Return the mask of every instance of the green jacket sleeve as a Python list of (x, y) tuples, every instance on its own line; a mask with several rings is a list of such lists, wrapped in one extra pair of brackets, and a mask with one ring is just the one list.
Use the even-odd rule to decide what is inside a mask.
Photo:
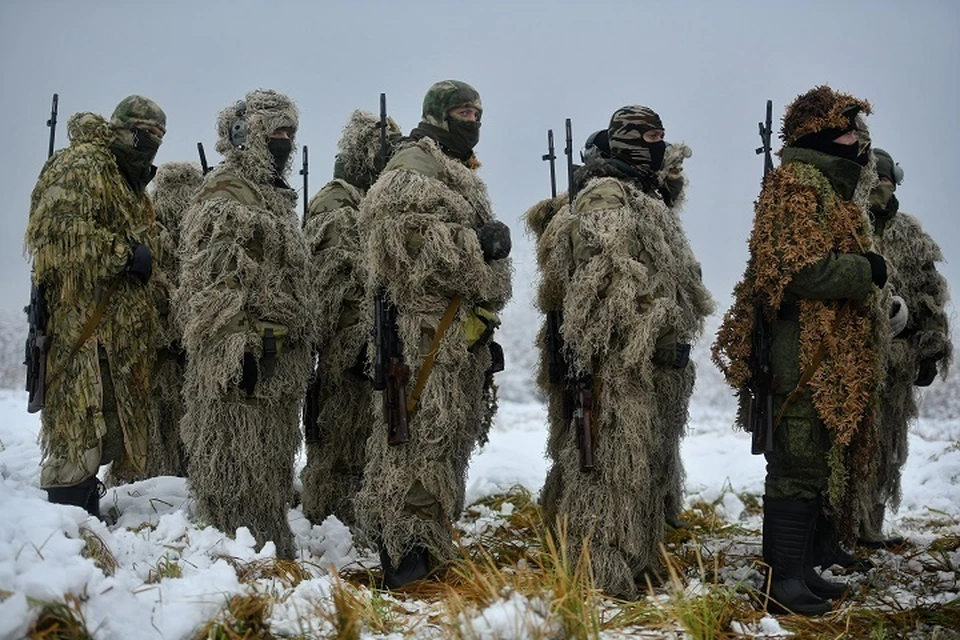
[(861, 255), (841, 253), (830, 253), (817, 263), (803, 268), (796, 273), (786, 290), (799, 298), (821, 300), (849, 299), (859, 302), (865, 300), (873, 289), (870, 264), (868, 260)]

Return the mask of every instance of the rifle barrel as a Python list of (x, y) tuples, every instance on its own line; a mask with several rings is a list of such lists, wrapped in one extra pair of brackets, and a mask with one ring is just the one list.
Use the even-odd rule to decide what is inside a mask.
[(566, 138), (565, 153), (567, 158), (568, 190), (568, 198), (572, 209), (573, 202), (575, 197), (573, 179), (573, 144), (572, 127), (571, 118), (565, 119), (565, 130)]
[(48, 159), (54, 154), (56, 131), (58, 110), (58, 94), (54, 93), (52, 97), (51, 114), (46, 124), (50, 129), (48, 149)]

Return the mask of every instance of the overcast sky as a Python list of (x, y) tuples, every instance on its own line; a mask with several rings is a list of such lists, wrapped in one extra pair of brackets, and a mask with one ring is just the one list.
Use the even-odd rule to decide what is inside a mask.
[(330, 177), (340, 129), (354, 108), (378, 109), (378, 93), (387, 92), (390, 112), (406, 132), (418, 123), (423, 92), (436, 80), (451, 78), (466, 80), (481, 92), (485, 112), (478, 151), (496, 214), (513, 227), (518, 260), (517, 293), (526, 296), (531, 278), (529, 245), (518, 216), (549, 191), (548, 169), (539, 157), (545, 152), (546, 128), (554, 128), (562, 152), (564, 118), (572, 117), (577, 149), (590, 132), (606, 125), (612, 111), (625, 104), (646, 104), (661, 114), (669, 141), (685, 141), (695, 152), (686, 165), (691, 185), (683, 219), (709, 288), (724, 309), (746, 262), (746, 243), (762, 172), (757, 129), (767, 99), (774, 100), (776, 129), (786, 103), (819, 83), (871, 100), (875, 113), (869, 120), (875, 144), (890, 151), (907, 175), (898, 193), (903, 210), (917, 215), (943, 249), (949, 263), (941, 268), (955, 287), (960, 277), (954, 173), (960, 142), (960, 4), (954, 0), (781, 2), (776, 1), (592, 2), (454, 1), (393, 2), (191, 1), (93, 1), (4, 0), (0, 6), (0, 80), (6, 137), (1, 145), (0, 308), (20, 308), (28, 296), (29, 268), (21, 252), (31, 190), (45, 159), (51, 94), (60, 93), (59, 147), (66, 144), (66, 118), (80, 110), (108, 115), (122, 97), (135, 92), (154, 98), (168, 114), (168, 132), (157, 161), (196, 160), (196, 142), (203, 141), (214, 163), (215, 114), (253, 88), (271, 88), (290, 94), (302, 111), (297, 143), (310, 146), (312, 193)]

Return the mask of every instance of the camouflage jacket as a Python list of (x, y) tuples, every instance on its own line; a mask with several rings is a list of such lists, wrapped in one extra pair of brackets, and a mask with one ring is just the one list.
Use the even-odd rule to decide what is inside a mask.
[[(102, 372), (98, 349), (103, 351), (110, 368), (120, 422), (123, 430), (126, 456), (116, 470), (143, 471), (149, 418), (149, 383), (157, 321), (152, 289), (126, 272), (134, 244), (145, 243), (159, 258), (154, 209), (148, 196), (134, 192), (122, 176), (109, 146), (114, 131), (99, 115), (84, 113), (72, 116), (67, 127), (71, 144), (48, 160), (33, 192), (25, 244), (33, 260), (35, 282), (44, 286), (51, 316), (49, 328), (53, 343), (48, 360), (47, 402), (43, 415), (43, 443), (48, 462), (41, 481), (44, 486), (75, 483), (96, 472), (98, 441), (106, 432), (101, 408)], [(83, 328), (100, 302), (110, 295), (95, 331), (74, 356), (69, 355), (79, 342)]]

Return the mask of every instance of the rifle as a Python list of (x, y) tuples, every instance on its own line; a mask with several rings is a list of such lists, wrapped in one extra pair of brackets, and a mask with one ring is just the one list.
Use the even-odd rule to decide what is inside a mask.
[[(410, 376), (410, 370), (403, 360), (402, 345), (397, 327), (397, 308), (388, 300), (385, 288), (381, 286), (375, 294), (374, 307), (374, 327), (375, 353), (373, 389), (382, 392), (383, 411), (387, 429), (387, 440), (390, 445), (404, 444), (409, 441), (409, 434), (407, 408), (407, 386)], [(385, 93), (380, 93), (380, 151), (382, 166), (385, 166), (387, 157), (387, 114)]]
[(304, 144), (302, 152), (302, 167), (299, 173), (303, 176), (303, 217), (305, 221), (307, 219), (309, 202), (308, 179), (308, 174), (309, 170), (308, 165), (308, 147)]
[(553, 129), (548, 129), (547, 133), (548, 147), (548, 153), (542, 156), (542, 160), (549, 162), (550, 174), (551, 197), (555, 199), (557, 195), (555, 164), (556, 157), (555, 153)]
[[(26, 367), (25, 389), (28, 393), (27, 413), (35, 413), (44, 408), (47, 378), (46, 373), (47, 355), (50, 345), (50, 340), (47, 335), (49, 318), (48, 308), (45, 298), (45, 287), (37, 283), (35, 278), (31, 276), (31, 291), (29, 304), (24, 309), (28, 323), (28, 334), (25, 345), (25, 359), (23, 363)], [(53, 93), (50, 116), (45, 125), (49, 128), (48, 151), (48, 160), (54, 155), (58, 109), (58, 93)]]
[[(577, 434), (577, 441), (579, 450), (580, 468), (583, 473), (594, 469), (594, 446), (595, 404), (593, 378), (590, 373), (579, 373), (573, 383), (572, 414)], [(566, 145), (565, 154), (567, 158), (568, 198), (569, 204), (572, 211), (576, 194), (574, 185), (573, 166), (573, 140), (571, 119), (567, 118), (565, 122)], [(557, 318), (561, 323), (563, 318)], [(559, 334), (559, 324), (557, 328)]]
[(202, 173), (205, 176), (211, 169), (208, 164), (204, 149), (202, 142), (197, 142), (197, 146), (200, 162)]
[(320, 380), (321, 376), (319, 359), (314, 355), (314, 368), (308, 386), (303, 411), (305, 440), (307, 444), (320, 444), (321, 441), (318, 421), (320, 410)]
[[(752, 375), (747, 385), (749, 400), (747, 411), (747, 422), (751, 435), (751, 453), (755, 455), (770, 453), (773, 449), (773, 435), (775, 427), (773, 409), (773, 399), (774, 379), (771, 360), (772, 336), (771, 326), (760, 305), (757, 305), (752, 340), (750, 367)], [(765, 122), (758, 123), (762, 146), (756, 149), (756, 154), (764, 154), (764, 181), (773, 168), (771, 152), (772, 117), (772, 100), (766, 102), (766, 113)]]

